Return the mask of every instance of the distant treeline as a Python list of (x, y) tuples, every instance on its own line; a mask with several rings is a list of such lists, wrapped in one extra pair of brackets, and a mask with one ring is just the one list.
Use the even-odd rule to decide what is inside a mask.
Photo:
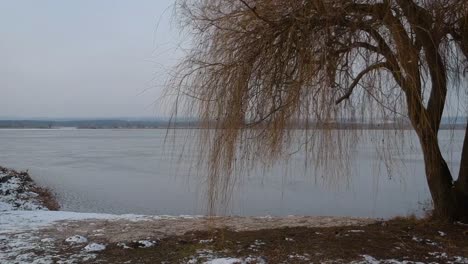
[[(0, 120), (0, 129), (7, 128), (42, 129), (65, 128), (90, 129), (135, 129), (176, 128), (197, 128), (201, 127), (200, 123), (195, 120), (179, 120), (171, 122), (167, 120), (63, 120), (59, 121), (55, 120)], [(288, 125), (292, 129), (377, 129), (411, 129), (410, 123), (404, 122), (395, 122), (373, 123), (355, 122), (344, 121), (333, 123), (315, 123), (295, 122)], [(447, 122), (442, 124), (441, 129), (464, 129), (466, 125), (461, 122), (455, 122), (453, 123)], [(215, 127), (215, 123), (211, 124), (204, 123), (210, 127)], [(263, 125), (258, 125), (251, 128), (261, 128)]]
[[(108, 120), (78, 120), (64, 121), (42, 120), (0, 120), (0, 128), (28, 128), (39, 129), (64, 128), (92, 129), (134, 129), (157, 128), (166, 128), (170, 125), (168, 121), (146, 121)], [(192, 121), (181, 121), (176, 124), (181, 127), (186, 126), (190, 127), (194, 125)]]

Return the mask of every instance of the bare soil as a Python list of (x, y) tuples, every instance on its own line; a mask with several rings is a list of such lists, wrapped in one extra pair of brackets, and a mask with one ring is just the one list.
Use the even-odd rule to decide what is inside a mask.
[[(91, 226), (95, 228), (105, 228), (104, 235), (94, 237), (104, 243), (108, 243), (107, 249), (99, 253), (92, 263), (98, 261), (104, 263), (186, 263), (195, 257), (199, 262), (193, 263), (203, 263), (203, 252), (210, 252), (218, 257), (233, 257), (242, 258), (253, 257), (258, 260), (252, 263), (307, 263), (349, 263), (355, 261), (362, 261), (365, 254), (379, 260), (416, 261), (427, 263), (465, 263), (468, 253), (468, 226), (461, 224), (450, 224), (434, 222), (425, 220), (405, 219), (396, 219), (389, 221), (366, 224), (362, 222), (358, 224), (342, 226), (298, 225), (291, 227), (262, 228), (258, 229), (252, 226), (238, 230), (228, 227), (221, 228), (215, 224), (208, 228), (199, 229), (197, 223), (185, 233), (175, 232), (168, 232), (169, 236), (160, 235), (150, 232), (143, 236), (137, 228), (129, 222), (128, 229), (122, 229), (120, 233), (139, 234), (127, 236), (126, 245), (130, 247), (125, 249), (116, 241), (122, 242), (123, 236), (109, 237), (109, 229), (94, 222)], [(141, 248), (137, 241), (132, 239), (144, 238), (157, 241), (157, 245), (149, 248)], [(79, 226), (63, 227), (62, 232), (67, 235), (80, 230), (86, 235), (86, 230)], [(145, 231), (156, 227), (148, 222)]]

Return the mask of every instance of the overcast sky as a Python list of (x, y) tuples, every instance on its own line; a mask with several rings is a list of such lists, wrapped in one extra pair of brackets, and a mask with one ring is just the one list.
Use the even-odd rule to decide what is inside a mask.
[(52, 0), (0, 0), (0, 118), (11, 117), (21, 118), (42, 117), (62, 118), (67, 117), (146, 117), (163, 115), (157, 100), (161, 95), (162, 85), (167, 77), (166, 73), (177, 60), (182, 52), (177, 48), (181, 41), (179, 30), (173, 21), (173, 0), (84, 0), (74, 1)]

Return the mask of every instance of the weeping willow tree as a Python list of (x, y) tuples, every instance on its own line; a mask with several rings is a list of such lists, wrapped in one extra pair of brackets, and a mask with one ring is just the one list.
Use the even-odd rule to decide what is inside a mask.
[[(209, 191), (212, 204), (232, 185), (232, 172), (236, 164), (276, 160), (284, 154), (283, 149), (291, 143), (292, 127), (298, 127), (312, 135), (317, 134), (317, 128), (330, 131), (345, 118), (357, 115), (365, 116), (377, 112), (386, 117), (404, 115), (418, 136), (424, 158), (426, 176), (433, 202), (435, 217), (447, 220), (466, 219), (468, 214), (468, 141), (465, 137), (460, 160), (461, 168), (455, 180), (441, 152), (438, 135), (449, 89), (454, 89), (462, 95), (468, 90), (465, 78), (468, 62), (468, 4), (463, 0), (199, 0), (178, 0), (177, 5), (178, 16), (191, 35), (192, 47), (179, 66), (171, 87), (177, 92), (177, 111), (183, 106), (200, 119), (205, 130), (201, 135), (201, 145), (209, 163)], [(321, 158), (326, 160), (331, 152), (346, 153), (340, 146), (340, 133), (330, 133), (332, 139), (320, 149)]]

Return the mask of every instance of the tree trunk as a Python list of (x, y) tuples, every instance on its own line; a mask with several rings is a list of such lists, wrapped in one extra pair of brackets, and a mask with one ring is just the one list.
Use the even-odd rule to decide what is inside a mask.
[(442, 155), (438, 144), (437, 137), (434, 133), (420, 130), (418, 134), (424, 156), (426, 176), (433, 202), (434, 208), (434, 217), (442, 220), (451, 221), (458, 220), (458, 212), (457, 199), (455, 198), (453, 186), (453, 179), (447, 164)]
[(468, 124), (465, 130), (464, 144), (463, 142), (461, 161), (460, 166), (459, 178), (458, 176), (457, 184), (461, 189), (468, 193)]
[(460, 215), (461, 220), (468, 221), (468, 124), (465, 130), (464, 144), (463, 143), (459, 175), (455, 185), (456, 198), (460, 207), (459, 209)]

